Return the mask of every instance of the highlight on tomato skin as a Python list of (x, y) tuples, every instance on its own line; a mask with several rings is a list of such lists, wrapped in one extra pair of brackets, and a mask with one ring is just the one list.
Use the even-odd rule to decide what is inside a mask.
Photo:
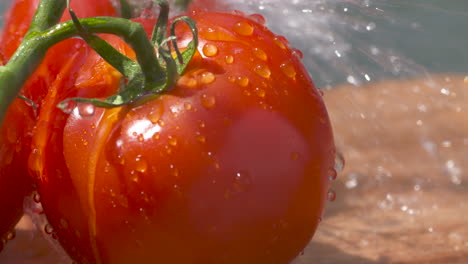
[[(322, 98), (296, 54), (284, 39), (273, 34), (256, 20), (241, 15), (196, 11), (190, 16), (197, 22), (200, 42), (197, 53), (172, 91), (144, 103), (104, 109), (80, 103), (67, 114), (54, 107), (68, 97), (104, 97), (114, 94), (120, 88), (122, 76), (92, 51), (82, 48), (67, 60), (43, 101), (32, 141), (32, 151), (27, 167), (36, 179), (45, 213), (56, 237), (68, 254), (79, 263), (204, 263), (260, 263), (283, 264), (291, 262), (309, 242), (321, 218), (329, 185), (328, 172), (333, 166), (335, 152), (331, 127)], [(123, 54), (134, 57), (133, 52), (117, 37), (104, 37)], [(192, 38), (189, 28), (180, 24), (177, 29), (178, 40), (182, 45)], [(153, 20), (139, 19), (144, 24), (152, 24)]]

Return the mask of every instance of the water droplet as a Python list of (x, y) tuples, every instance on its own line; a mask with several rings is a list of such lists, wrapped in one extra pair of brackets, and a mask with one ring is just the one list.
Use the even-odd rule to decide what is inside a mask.
[(197, 132), (195, 138), (196, 136), (197, 141), (199, 141), (201, 143), (205, 143), (206, 141), (206, 137), (200, 134), (200, 132)]
[(332, 181), (336, 180), (337, 176), (337, 172), (336, 171), (334, 168), (330, 168), (328, 171), (328, 177), (330, 181)]
[(154, 124), (155, 124), (159, 121), (162, 116), (164, 112), (164, 105), (162, 102), (155, 105), (150, 112), (147, 117), (149, 121), (150, 121)]
[(268, 56), (262, 49), (255, 47), (253, 50), (254, 55), (258, 58), (264, 61), (267, 61), (268, 57)]
[(78, 105), (78, 111), (80, 116), (85, 118), (94, 116), (95, 110), (95, 106), (89, 103), (81, 103), (79, 104)]
[(188, 102), (185, 102), (184, 105), (184, 109), (188, 111), (190, 111), (192, 108), (192, 104)]
[(171, 175), (175, 177), (178, 177), (179, 175), (179, 170), (172, 165), (171, 166)]
[(200, 128), (204, 128), (206, 126), (205, 123), (206, 122), (200, 121), (199, 120), (198, 124)]
[(214, 82), (216, 78), (216, 76), (211, 72), (204, 72), (201, 76), (201, 82), (204, 84), (210, 84)]
[(249, 173), (244, 171), (240, 171), (236, 173), (234, 179), (234, 191), (238, 192), (242, 192), (247, 191), (250, 187), (252, 183), (252, 181), (251, 177)]
[(41, 197), (39, 193), (37, 192), (35, 192), (33, 196), (33, 199), (35, 203), (40, 203), (41, 201)]
[(140, 156), (139, 156), (135, 159), (136, 165), (136, 170), (141, 173), (145, 173), (147, 171), (148, 165), (146, 160), (145, 160)]
[(252, 35), (254, 31), (254, 27), (249, 23), (246, 21), (240, 21), (235, 24), (233, 28), (233, 31), (242, 36), (250, 36)]
[(234, 61), (234, 57), (231, 55), (227, 55), (225, 58), (225, 62), (228, 64), (232, 64)]
[(46, 224), (44, 228), (45, 233), (49, 235), (51, 235), (53, 233), (53, 229), (51, 225), (50, 224)]
[(278, 36), (273, 39), (275, 40), (273, 40), (276, 45), (282, 49), (286, 49), (287, 47), (288, 42), (287, 41), (283, 36)]
[(138, 183), (140, 179), (138, 173), (136, 173), (133, 169), (130, 173), (130, 178), (132, 182), (137, 183)]
[(237, 80), (236, 79), (234, 76), (228, 76), (227, 78), (228, 82), (233, 83)]
[(297, 57), (300, 60), (302, 60), (304, 56), (302, 51), (298, 49), (294, 48), (292, 48), (291, 51), (293, 56)]
[(337, 151), (335, 155), (335, 159), (334, 168), (337, 173), (338, 173), (342, 172), (345, 166), (345, 161), (344, 157), (342, 153)]
[(165, 122), (163, 120), (159, 120), (158, 123), (158, 124), (160, 127), (164, 127), (165, 126)]
[(237, 84), (242, 87), (247, 87), (249, 84), (249, 78), (244, 76), (241, 76), (237, 78)]
[(67, 220), (63, 218), (61, 218), (60, 221), (60, 228), (63, 229), (68, 229), (69, 225)]
[(158, 140), (160, 139), (160, 134), (161, 133), (157, 132), (153, 135), (153, 139)]
[(284, 63), (280, 65), (280, 67), (284, 74), (288, 77), (292, 79), (295, 79), (297, 74), (295, 69), (293, 65), (289, 63)]
[(210, 95), (204, 94), (202, 94), (201, 97), (201, 102), (203, 106), (204, 107), (208, 109), (209, 109), (215, 106), (216, 102), (216, 101), (215, 97)]
[(258, 14), (251, 14), (253, 15), (249, 15), (248, 18), (257, 23), (262, 24), (260, 25), (265, 25), (266, 21), (264, 17), (262, 15)]
[(198, 83), (199, 82), (195, 79), (191, 77), (187, 76), (181, 76), (177, 82), (178, 85), (184, 87), (190, 88), (194, 88), (197, 87)]
[(336, 200), (336, 192), (334, 190), (330, 189), (328, 192), (327, 197), (328, 201), (332, 202)]
[(168, 144), (174, 147), (177, 146), (178, 141), (176, 137), (169, 136), (168, 139)]
[(144, 137), (143, 134), (139, 134), (137, 137), (137, 139), (139, 142), (143, 142), (144, 141)]
[(209, 43), (208, 43), (204, 45), (203, 50), (204, 55), (208, 57), (212, 57), (217, 55), (218, 53), (218, 49), (216, 45)]
[(254, 69), (255, 72), (260, 76), (267, 79), (270, 78), (271, 74), (271, 72), (267, 65), (258, 64)]
[(7, 233), (5, 236), (6, 240), (10, 240), (9, 241), (13, 240), (16, 236), (16, 232), (17, 231), (13, 230), (8, 232)]
[(243, 93), (244, 95), (249, 96), (251, 95), (251, 92), (248, 90), (244, 90)]
[(265, 90), (264, 90), (260, 88), (256, 88), (255, 91), (255, 92), (257, 95), (258, 96), (261, 98), (264, 98), (266, 94)]
[(67, 100), (69, 101), (64, 102), (64, 107), (62, 109), (63, 112), (67, 114), (71, 114), (77, 106), (77, 103), (76, 102), (72, 100)]

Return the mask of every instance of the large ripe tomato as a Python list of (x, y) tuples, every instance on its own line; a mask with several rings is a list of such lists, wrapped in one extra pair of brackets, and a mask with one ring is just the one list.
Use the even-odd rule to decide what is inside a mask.
[[(198, 24), (200, 43), (197, 54), (172, 91), (157, 98), (140, 103), (105, 110), (82, 103), (68, 115), (55, 108), (56, 104), (69, 96), (102, 97), (115, 93), (121, 84), (120, 75), (92, 51), (80, 69), (80, 62), (71, 62), (63, 68), (46, 99), (40, 114), (29, 163), (30, 170), (36, 176), (45, 212), (55, 235), (74, 260), (80, 263), (161, 263), (224, 264), (254, 263), (287, 264), (307, 245), (319, 222), (329, 186), (328, 171), (333, 167), (334, 147), (330, 123), (319, 91), (314, 87), (308, 73), (283, 38), (275, 36), (262, 25), (245, 17), (231, 14), (198, 12), (192, 15)], [(192, 37), (187, 27), (179, 25), (177, 35), (181, 44), (185, 43)], [(134, 56), (118, 38), (107, 38), (124, 53)], [(87, 51), (74, 56), (76, 60), (82, 59)]]
[[(7, 113), (0, 130), (0, 210), (1, 214), (0, 221), (0, 252), (5, 241), (13, 236), (7, 234), (12, 231), (23, 212), (23, 199), (32, 189), (32, 182), (28, 174), (27, 165), (28, 156), (30, 152), (30, 143), (36, 119), (35, 113), (36, 111), (31, 103), (19, 98), (13, 102)], [(78, 40), (70, 40), (59, 44), (49, 51), (44, 61), (23, 87), (21, 94), (33, 101), (39, 109), (43, 98), (48, 91), (50, 85), (56, 77), (59, 70), (79, 46), (86, 45)], [(16, 0), (6, 15), (6, 23), (1, 35), (0, 52), (2, 64), (6, 63), (18, 47), (27, 31), (39, 1), (40, 0)], [(116, 12), (109, 1), (80, 1), (89, 3), (75, 7), (84, 16), (107, 15), (115, 15)], [(66, 14), (62, 20), (68, 19)]]

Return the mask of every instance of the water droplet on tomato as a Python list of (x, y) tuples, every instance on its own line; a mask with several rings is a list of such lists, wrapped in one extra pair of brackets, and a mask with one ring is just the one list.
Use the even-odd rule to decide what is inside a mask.
[(210, 95), (204, 94), (202, 94), (201, 97), (201, 102), (203, 106), (204, 107), (208, 109), (209, 109), (215, 106), (216, 102), (216, 101), (215, 97)]
[(211, 72), (203, 72), (201, 76), (201, 80), (202, 84), (210, 84), (214, 82), (216, 78), (216, 76)]
[(239, 171), (235, 174), (234, 181), (234, 191), (238, 192), (242, 192), (246, 191), (251, 187), (252, 183), (252, 179), (249, 173), (245, 171)]
[(157, 122), (160, 127), (164, 127), (165, 126), (165, 122), (162, 120), (160, 120)]
[(262, 64), (258, 64), (254, 69), (255, 72), (260, 76), (267, 79), (270, 78), (271, 74), (271, 72), (268, 66)]
[(234, 57), (231, 55), (227, 55), (225, 58), (225, 62), (228, 64), (232, 64), (234, 61)]
[(137, 174), (133, 169), (130, 173), (130, 178), (132, 182), (137, 183), (138, 183), (140, 179), (139, 178), (138, 172)]
[(292, 55), (296, 57), (300, 60), (302, 60), (304, 56), (302, 51), (298, 50), (300, 49), (293, 48), (291, 49), (292, 51)]
[(190, 103), (186, 102), (185, 104), (184, 102), (184, 109), (188, 111), (192, 109), (192, 105)]
[(201, 143), (205, 143), (206, 141), (206, 137), (202, 135), (201, 134), (200, 132), (196, 132), (195, 138), (197, 138), (195, 139)]
[(155, 105), (147, 116), (148, 120), (155, 124), (159, 121), (162, 116), (164, 112), (164, 105), (161, 101), (161, 103), (158, 103)]
[(193, 88), (197, 87), (198, 83), (199, 82), (195, 79), (191, 77), (185, 76), (181, 76), (177, 82), (178, 85), (181, 86), (189, 88)]
[(78, 112), (81, 117), (88, 118), (93, 116), (95, 112), (95, 106), (89, 103), (79, 103), (78, 106)]
[(248, 77), (242, 76), (241, 76), (237, 78), (237, 84), (242, 87), (247, 87), (249, 85), (249, 81), (250, 81)]
[(333, 168), (332, 168), (328, 170), (328, 176), (329, 180), (334, 181), (332, 180), (336, 180), (337, 176), (337, 173), (335, 169)]
[(266, 94), (266, 91), (260, 88), (256, 88), (255, 91), (256, 95), (261, 98), (264, 98)]
[(71, 114), (77, 106), (77, 103), (76, 102), (72, 100), (67, 100), (69, 101), (64, 102), (64, 107), (62, 109), (63, 112), (67, 114)]
[(335, 159), (334, 168), (338, 174), (339, 173), (342, 172), (345, 166), (345, 161), (344, 157), (342, 153), (337, 151), (335, 155)]
[(61, 218), (60, 221), (60, 228), (64, 229), (68, 229), (69, 225), (67, 220), (63, 218)]
[(160, 139), (160, 134), (161, 133), (157, 132), (153, 135), (153, 139), (158, 140)]
[(267, 61), (268, 57), (268, 56), (262, 49), (255, 47), (253, 50), (254, 55), (258, 58), (264, 61)]
[(257, 23), (262, 24), (260, 25), (265, 25), (266, 21), (264, 17), (262, 15), (258, 14), (251, 14), (253, 15), (249, 15), (248, 18)]
[(50, 224), (46, 224), (44, 228), (45, 233), (49, 235), (51, 235), (53, 233), (53, 229), (51, 225)]
[(289, 63), (284, 63), (280, 65), (280, 67), (284, 74), (288, 77), (292, 79), (295, 79), (297, 74), (295, 69), (293, 65)]
[(210, 43), (206, 43), (203, 47), (203, 49), (202, 49), (205, 56), (210, 57), (216, 56), (218, 53), (218, 49), (216, 45)]
[(178, 141), (176, 137), (170, 136), (169, 135), (168, 140), (169, 145), (174, 147), (177, 146)]
[(146, 160), (145, 160), (140, 156), (138, 156), (135, 160), (136, 165), (135, 169), (139, 172), (141, 173), (145, 173), (147, 171), (148, 165)]
[(173, 166), (175, 165), (171, 165), (171, 175), (175, 177), (179, 177), (179, 170), (175, 167)]
[(330, 189), (328, 192), (327, 197), (328, 201), (332, 202), (336, 200), (336, 192), (334, 190)]
[(41, 202), (41, 198), (40, 194), (36, 191), (35, 192), (33, 195), (33, 200), (35, 203), (39, 203)]
[(245, 21), (240, 21), (235, 24), (233, 28), (233, 31), (242, 36), (250, 36), (253, 34), (254, 30), (254, 28), (249, 22)]
[(286, 49), (288, 44), (287, 40), (282, 36), (276, 36), (273, 41), (274, 41), (275, 44), (282, 49)]
[(10, 240), (9, 241), (13, 240), (16, 236), (16, 231), (14, 230), (7, 232), (5, 236), (6, 240)]
[(244, 95), (249, 96), (251, 95), (251, 92), (248, 90), (244, 90), (243, 93)]

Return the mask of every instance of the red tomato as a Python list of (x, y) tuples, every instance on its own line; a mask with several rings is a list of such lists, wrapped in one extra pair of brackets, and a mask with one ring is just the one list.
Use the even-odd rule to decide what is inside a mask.
[[(191, 16), (198, 24), (200, 43), (197, 54), (172, 91), (157, 98), (140, 103), (105, 110), (82, 103), (68, 115), (55, 108), (56, 104), (69, 96), (104, 97), (116, 92), (119, 87), (121, 76), (94, 53), (90, 53), (82, 67), (78, 67), (81, 63), (72, 61), (64, 67), (45, 100), (32, 145), (33, 151), (29, 159), (29, 168), (36, 177), (46, 215), (59, 241), (74, 260), (80, 263), (162, 263), (225, 264), (254, 263), (287, 264), (304, 249), (315, 231), (323, 211), (329, 184), (327, 175), (334, 162), (334, 145), (330, 123), (320, 93), (314, 86), (306, 70), (282, 37), (277, 37), (263, 26), (246, 17), (230, 14), (197, 12)], [(186, 26), (179, 26), (177, 34), (180, 43), (186, 43), (192, 36)], [(118, 38), (109, 38), (110, 42), (126, 54), (134, 56)], [(85, 56), (78, 53), (73, 59), (78, 60)]]
[[(33, 128), (36, 120), (35, 111), (31, 104), (22, 99), (16, 99), (8, 111), (0, 130), (0, 210), (1, 214), (0, 221), (0, 250), (7, 238), (11, 238), (8, 232), (12, 231), (23, 212), (23, 199), (32, 189), (32, 182), (28, 174), (27, 164)], [(63, 64), (77, 47), (86, 45), (78, 40), (70, 40), (59, 44), (49, 51), (44, 61), (24, 86), (21, 93), (26, 97), (34, 101), (37, 106), (42, 105), (42, 100)], [(16, 0), (6, 15), (6, 23), (0, 40), (0, 52), (3, 65), (11, 57), (21, 42), (28, 29), (39, 0)], [(81, 3), (88, 2), (74, 8), (83, 16), (109, 15), (117, 14), (109, 1), (81, 1)], [(68, 19), (66, 14), (63, 20)]]

